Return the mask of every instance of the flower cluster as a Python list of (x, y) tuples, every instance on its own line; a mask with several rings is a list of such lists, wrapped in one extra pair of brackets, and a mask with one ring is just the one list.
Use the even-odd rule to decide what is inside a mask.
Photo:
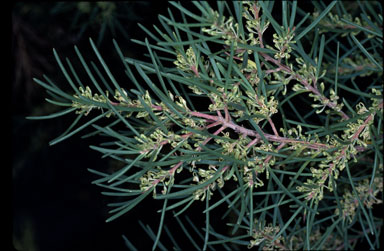
[[(190, 46), (187, 50), (185, 54), (185, 57), (182, 53), (178, 52), (177, 55), (177, 60), (173, 63), (181, 70), (187, 72), (191, 72), (196, 73), (198, 70), (198, 62), (197, 57), (192, 47)], [(201, 56), (200, 61), (203, 61), (203, 59)]]
[[(373, 183), (372, 188), (369, 184), (369, 180), (367, 179), (362, 180), (355, 188), (358, 196), (358, 198), (353, 194), (350, 190), (345, 191), (343, 198), (340, 202), (342, 209), (342, 217), (350, 222), (352, 222), (356, 214), (356, 210), (359, 205), (358, 199), (363, 203), (364, 206), (368, 208), (372, 208), (373, 204), (380, 204), (384, 202), (377, 198), (378, 193), (383, 193), (383, 177), (375, 177)], [(341, 214), (339, 208), (335, 208), (335, 214), (337, 215)]]
[[(339, 65), (338, 72), (338, 74), (342, 75), (346, 75), (359, 72), (359, 77), (364, 77), (369, 76), (376, 72), (381, 75), (382, 75), (382, 71), (377, 71), (377, 66), (372, 63), (371, 60), (359, 54), (355, 54), (357, 55), (353, 55), (350, 57), (346, 57), (342, 59)], [(330, 64), (325, 64), (325, 68), (331, 73), (335, 74), (335, 69), (334, 64), (328, 63)], [(354, 76), (353, 79), (354, 79), (358, 76)]]
[[(320, 28), (321, 26), (320, 32), (323, 33), (328, 32), (331, 27), (333, 30), (337, 29), (339, 33), (340, 32), (342, 37), (344, 37), (350, 34), (355, 35), (359, 34), (361, 30), (356, 27), (356, 26), (367, 27), (369, 30), (371, 26), (368, 22), (372, 22), (372, 21), (368, 15), (367, 17), (368, 21), (364, 19), (362, 20), (358, 17), (357, 16), (353, 18), (351, 14), (349, 13), (343, 14), (341, 18), (336, 14), (331, 13), (333, 12), (329, 12), (327, 16), (327, 18), (322, 19), (320, 22)], [(314, 18), (318, 17), (319, 13), (320, 12), (314, 12), (312, 16)], [(369, 33), (368, 37), (373, 37), (373, 35)]]
[(209, 105), (208, 110), (211, 111), (224, 110), (226, 107), (227, 109), (236, 111), (238, 110), (235, 104), (239, 104), (243, 103), (241, 98), (242, 92), (238, 86), (234, 85), (231, 90), (230, 90), (225, 93), (225, 89), (223, 88), (219, 88), (217, 89), (219, 93), (213, 93), (209, 94), (209, 96), (212, 102), (213, 103)]
[[(174, 175), (169, 172), (158, 167), (157, 169), (151, 170), (147, 172), (142, 176), (140, 178), (140, 190), (144, 192), (147, 191), (152, 188), (157, 186), (159, 183), (163, 183), (163, 188), (161, 192), (162, 194), (166, 194), (167, 190), (167, 186), (174, 182)], [(153, 192), (153, 196), (156, 197), (156, 189), (154, 189)]]
[(274, 114), (278, 112), (277, 108), (278, 104), (277, 100), (275, 100), (274, 96), (270, 96), (268, 101), (268, 98), (263, 96), (259, 97), (255, 94), (248, 92), (247, 91), (248, 97), (246, 103), (249, 110), (250, 114), (255, 116), (255, 120), (257, 124), (258, 123), (267, 118), (269, 118)]
[[(274, 55), (275, 58), (279, 60), (284, 59), (284, 58), (289, 59), (291, 54), (292, 50), (291, 44), (293, 44), (297, 42), (293, 40), (295, 34), (294, 33), (294, 28), (291, 32), (289, 28), (288, 29), (285, 34), (281, 35), (276, 34), (278, 33), (273, 34), (273, 41), (274, 45), (278, 52)], [(273, 48), (268, 45), (267, 48)]]
[(221, 37), (227, 45), (231, 45), (232, 41), (234, 44), (234, 46), (237, 46), (237, 41), (241, 40), (238, 34), (238, 24), (234, 22), (233, 17), (225, 18), (227, 17), (222, 16), (220, 21), (219, 17), (219, 13), (216, 11), (214, 11), (214, 17), (213, 22), (210, 28), (202, 28), (202, 31), (212, 36), (221, 36)]
[[(336, 181), (340, 173), (345, 168), (346, 164), (350, 159), (355, 157), (358, 153), (356, 146), (357, 145), (364, 147), (368, 146), (366, 142), (370, 141), (369, 126), (373, 123), (374, 114), (368, 112), (363, 103), (358, 103), (356, 106), (356, 113), (359, 115), (366, 115), (365, 120), (361, 119), (357, 119), (357, 121), (352, 123), (347, 123), (347, 128), (341, 136), (341, 139), (348, 143), (346, 144), (336, 140), (331, 141), (337, 150), (332, 152), (328, 151), (322, 151), (322, 154), (327, 158), (319, 164), (317, 168), (311, 168), (311, 170), (314, 180), (308, 179), (304, 184), (304, 186), (297, 186), (298, 191), (308, 194), (306, 200), (314, 199), (318, 201), (323, 199), (323, 192), (324, 187), (333, 192), (333, 187), (331, 183), (331, 175)], [(328, 185), (324, 184), (328, 179)]]
[[(224, 180), (222, 175), (220, 175), (217, 179), (210, 184), (205, 187), (196, 190), (193, 194), (193, 195), (194, 200), (199, 200), (203, 201), (206, 197), (207, 193), (209, 193), (209, 196), (213, 195), (212, 191), (216, 190), (217, 187), (222, 188), (224, 185)], [(216, 174), (217, 170), (215, 166), (211, 165), (209, 165), (208, 169), (204, 169), (200, 168), (198, 169), (197, 173), (193, 172), (193, 181), (198, 183), (196, 184), (201, 184), (212, 178)]]
[[(102, 95), (97, 94), (97, 93), (93, 94), (89, 86), (86, 86), (85, 90), (83, 87), (79, 87), (80, 95), (80, 96), (75, 93), (74, 97), (78, 99), (79, 99), (78, 101), (72, 101), (72, 107), (79, 109), (75, 112), (78, 114), (82, 113), (86, 116), (90, 113), (93, 108), (102, 109), (100, 105), (92, 104), (84, 104), (86, 103), (80, 101), (80, 98), (84, 98), (95, 102), (101, 103), (105, 103), (110, 102), (107, 98)], [(106, 96), (108, 97), (108, 92), (106, 92)], [(109, 113), (108, 116), (109, 116), (113, 113)]]
[[(283, 240), (282, 236), (279, 236), (276, 240), (272, 242), (276, 234), (280, 232), (280, 227), (278, 226), (272, 226), (272, 223), (267, 226), (261, 227), (260, 222), (259, 225), (254, 232), (252, 235), (253, 240), (251, 240), (249, 245), (248, 246), (249, 250), (250, 249), (255, 246), (260, 246), (258, 245), (263, 244), (263, 250), (284, 250), (287, 248), (282, 244)], [(255, 224), (258, 224), (257, 220), (255, 220)]]
[(251, 46), (252, 45), (259, 45), (262, 43), (261, 38), (262, 34), (266, 31), (269, 26), (270, 22), (265, 20), (265, 24), (261, 24), (259, 16), (260, 16), (260, 7), (259, 7), (257, 2), (245, 1), (243, 2), (244, 8), (243, 16), (246, 20), (246, 28), (248, 31), (248, 37), (247, 42), (249, 41)]
[(236, 159), (241, 160), (246, 159), (247, 155), (247, 149), (246, 144), (249, 143), (249, 138), (248, 141), (245, 137), (241, 137), (237, 140), (230, 140), (229, 134), (227, 131), (226, 133), (222, 133), (224, 134), (222, 139), (215, 139), (216, 143), (222, 146), (223, 152), (221, 152), (225, 155), (228, 155), (233, 157)]

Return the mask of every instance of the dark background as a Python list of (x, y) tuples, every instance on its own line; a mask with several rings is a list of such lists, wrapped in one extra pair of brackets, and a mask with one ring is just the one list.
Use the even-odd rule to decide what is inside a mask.
[[(43, 73), (65, 90), (68, 86), (53, 56), (52, 48), (56, 49), (62, 60), (68, 56), (75, 68), (80, 66), (73, 47), (76, 44), (86, 59), (95, 58), (88, 40), (90, 36), (95, 42), (112, 70), (115, 64), (122, 69), (122, 63), (115, 52), (112, 41), (113, 37), (118, 42), (125, 56), (140, 58), (145, 51), (142, 47), (132, 43), (129, 39), (134, 38), (144, 40), (145, 34), (137, 25), (138, 21), (150, 30), (153, 24), (159, 23), (157, 14), (161, 13), (166, 15), (168, 4), (164, 1), (133, 1), (125, 3), (112, 2), (115, 7), (105, 19), (101, 16), (109, 10), (94, 3), (83, 5), (77, 2), (55, 3), (17, 3), (12, 6), (12, 85), (11, 89), (12, 117), (12, 210), (13, 214), (12, 227), (12, 237), (13, 247), (18, 250), (95, 250), (126, 250), (122, 234), (126, 236), (140, 249), (151, 247), (152, 243), (137, 221), (145, 214), (154, 213), (153, 201), (145, 202), (130, 213), (129, 217), (125, 216), (116, 221), (105, 224), (105, 220), (109, 217), (107, 203), (113, 202), (113, 198), (100, 195), (102, 189), (90, 183), (98, 177), (88, 172), (87, 168), (105, 171), (116, 163), (106, 159), (102, 159), (100, 154), (90, 149), (89, 145), (98, 143), (93, 139), (80, 139), (82, 132), (54, 146), (49, 146), (49, 142), (66, 130), (75, 117), (70, 115), (51, 120), (26, 120), (25, 116), (50, 114), (60, 109), (44, 101), (48, 96), (44, 89), (35, 83), (32, 78), (42, 79)], [(115, 26), (115, 30), (107, 26), (102, 35), (102, 23), (109, 19)], [(116, 19), (126, 31), (116, 29)], [(156, 217), (156, 222), (142, 222), (155, 226), (158, 221)], [(117, 78), (122, 78), (117, 69)]]
[[(150, 249), (153, 243), (137, 221), (141, 219), (144, 224), (149, 224), (156, 233), (159, 215), (156, 211), (163, 205), (149, 198), (141, 203), (127, 215), (109, 223), (104, 222), (109, 216), (107, 204), (115, 201), (111, 198), (100, 194), (101, 188), (90, 183), (98, 177), (86, 170), (90, 168), (105, 172), (119, 164), (114, 161), (101, 158), (101, 154), (90, 149), (88, 145), (98, 145), (97, 138), (81, 139), (82, 132), (54, 146), (49, 146), (49, 142), (64, 132), (76, 116), (71, 114), (51, 120), (26, 120), (27, 116), (55, 113), (61, 109), (44, 101), (48, 96), (44, 89), (35, 83), (32, 78), (43, 79), (42, 74), (46, 75), (63, 89), (72, 92), (55, 60), (52, 49), (56, 49), (63, 62), (67, 56), (78, 72), (83, 71), (73, 47), (77, 46), (86, 60), (97, 60), (90, 46), (89, 37), (98, 45), (99, 50), (119, 83), (129, 84), (128, 79), (122, 72), (123, 67), (111, 41), (115, 38), (126, 57), (142, 58), (147, 49), (131, 42), (131, 38), (143, 41), (146, 35), (138, 26), (138, 22), (153, 32), (152, 24), (156, 24), (159, 28), (158, 13), (167, 16), (167, 8), (176, 9), (165, 1), (132, 1), (127, 3), (113, 2), (109, 5), (87, 4), (74, 2), (58, 3), (17, 3), (12, 6), (11, 39), (12, 49), (11, 79), (12, 155), (12, 243), (14, 249), (31, 251), (62, 250), (127, 250), (121, 235), (125, 235), (140, 251)], [(203, 203), (195, 203), (189, 210), (196, 210), (197, 214), (189, 214), (192, 220), (203, 227), (204, 218), (201, 214)], [(175, 237), (185, 237), (179, 226), (174, 225), (169, 216), (165, 220)], [(111, 26), (102, 27), (104, 22), (110, 22)], [(190, 2), (182, 5), (189, 6)], [(174, 15), (179, 11), (173, 11)]]

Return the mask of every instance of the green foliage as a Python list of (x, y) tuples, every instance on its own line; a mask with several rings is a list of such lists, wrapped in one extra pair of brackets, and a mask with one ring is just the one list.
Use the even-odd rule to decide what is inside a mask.
[[(196, 249), (212, 248), (216, 245), (229, 249), (242, 247), (265, 249), (352, 249), (363, 240), (373, 249), (380, 248), (379, 237), (383, 221), (376, 216), (375, 205), (382, 203), (383, 138), (382, 33), (382, 16), (373, 11), (383, 6), (378, 2), (358, 2), (361, 11), (349, 12), (346, 2), (334, 1), (327, 6), (322, 2), (315, 2), (312, 16), (297, 2), (282, 2), (281, 11), (276, 11), (278, 2), (236, 2), (230, 3), (219, 1), (214, 7), (206, 2), (192, 2), (194, 8), (187, 9), (180, 3), (171, 2), (169, 17), (159, 16), (162, 28), (154, 27), (158, 34), (142, 28), (152, 40), (134, 41), (148, 49), (146, 60), (126, 58), (115, 40), (114, 44), (122, 62), (122, 69), (136, 88), (128, 90), (129, 86), (115, 78), (92, 40), (90, 42), (104, 73), (92, 62), (92, 69), (76, 47), (76, 53), (89, 79), (81, 81), (67, 60), (76, 84), (55, 52), (60, 67), (75, 93), (67, 94), (45, 76), (45, 81), (35, 79), (52, 97), (48, 102), (68, 108), (59, 113), (34, 118), (47, 120), (73, 112), (79, 115), (66, 132), (50, 143), (55, 144), (89, 127), (95, 129), (91, 134), (108, 140), (99, 146), (91, 146), (106, 156), (123, 162), (125, 167), (112, 173), (89, 170), (101, 176), (93, 183), (114, 192), (104, 193), (114, 196), (133, 196), (131, 200), (111, 204), (111, 221), (128, 212), (147, 197), (164, 201), (157, 233), (140, 221), (143, 228), (154, 242), (153, 248), (167, 249), (161, 238), (166, 233), (171, 245), (178, 248), (181, 240), (174, 238), (165, 221), (168, 211), (178, 208), (174, 215), (185, 236)], [(188, 217), (192, 204), (205, 203), (202, 215), (206, 222), (198, 227)], [(213, 212), (219, 208), (228, 209), (221, 218), (227, 221), (228, 231), (216, 231), (209, 221), (221, 216)], [(179, 215), (187, 215), (183, 217), (202, 240), (193, 238)], [(122, 236), (130, 249), (134, 249), (134, 241)], [(180, 20), (175, 20), (173, 13), (176, 9), (180, 14)], [(111, 121), (102, 126), (101, 120)]]
[(114, 36), (121, 36), (128, 40), (130, 37), (126, 29), (129, 28), (124, 21), (140, 20), (140, 18), (137, 14), (137, 8), (146, 8), (149, 3), (142, 1), (135, 1), (124, 3), (102, 1), (104, 2), (83, 2), (56, 2), (49, 12), (53, 16), (62, 15), (72, 17), (68, 19), (69, 29), (75, 33), (77, 38), (81, 38), (86, 33), (93, 30), (99, 30), (97, 38), (97, 44), (99, 45), (103, 42), (105, 35), (109, 32)]

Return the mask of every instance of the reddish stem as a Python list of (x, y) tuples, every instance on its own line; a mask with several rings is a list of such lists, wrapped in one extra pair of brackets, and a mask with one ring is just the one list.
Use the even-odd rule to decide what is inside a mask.
[(194, 73), (196, 77), (199, 77), (199, 73), (196, 67), (195, 66), (191, 66), (190, 68)]
[(274, 132), (275, 136), (279, 136), (279, 135), (273, 122), (271, 118), (270, 117), (267, 119), (272, 128), (273, 132)]

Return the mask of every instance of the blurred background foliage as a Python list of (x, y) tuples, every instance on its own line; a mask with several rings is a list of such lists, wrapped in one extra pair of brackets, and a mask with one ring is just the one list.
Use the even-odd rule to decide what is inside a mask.
[[(157, 14), (166, 12), (167, 5), (162, 2), (132, 1), (128, 2), (46, 2), (42, 3), (18, 2), (12, 5), (11, 35), (12, 75), (11, 83), (12, 121), (12, 178), (13, 194), (12, 198), (13, 216), (12, 241), (15, 250), (126, 250), (121, 234), (131, 234), (141, 227), (136, 223), (140, 213), (145, 213), (146, 204), (122, 220), (106, 224), (105, 220), (108, 216), (105, 197), (100, 194), (101, 190), (90, 183), (94, 178), (86, 169), (95, 166), (104, 166), (115, 169), (113, 161), (101, 159), (98, 153), (89, 149), (88, 145), (92, 143), (92, 139), (86, 140), (75, 137), (56, 146), (49, 147), (48, 142), (63, 132), (73, 118), (67, 118), (45, 121), (37, 121), (25, 120), (26, 116), (52, 113), (56, 107), (45, 103), (46, 92), (31, 79), (35, 77), (40, 78), (44, 74), (57, 81), (65, 90), (67, 86), (53, 56), (52, 48), (56, 49), (61, 56), (74, 56), (74, 44), (81, 48), (85, 57), (92, 58), (89, 48), (89, 36), (95, 41), (113, 68), (113, 62), (119, 62), (111, 41), (116, 38), (126, 56), (140, 57), (145, 50), (130, 42), (130, 38), (144, 39), (145, 35), (138, 26), (138, 22), (148, 27), (157, 22)], [(81, 67), (77, 63), (73, 60), (74, 67)], [(145, 249), (145, 241), (140, 246)]]

